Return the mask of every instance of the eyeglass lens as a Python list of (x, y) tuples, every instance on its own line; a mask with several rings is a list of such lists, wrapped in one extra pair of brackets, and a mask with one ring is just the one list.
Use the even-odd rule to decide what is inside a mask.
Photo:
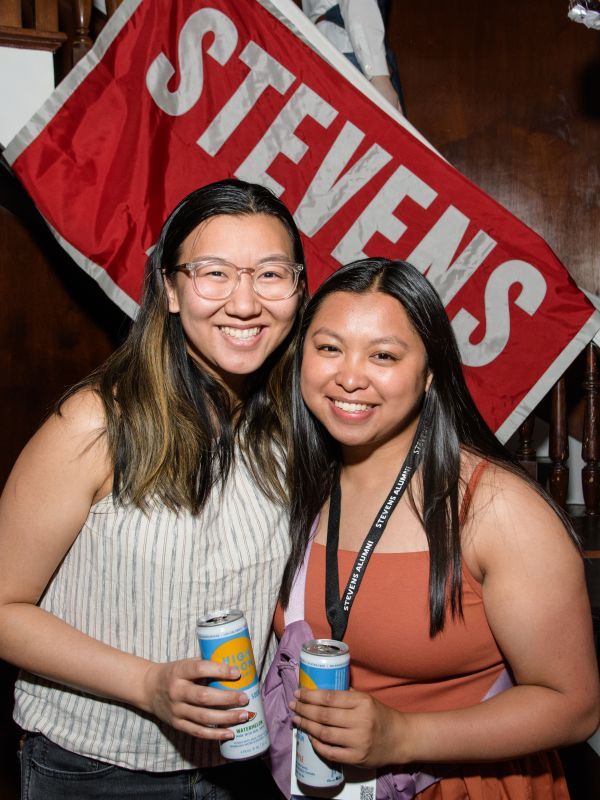
[[(198, 295), (207, 299), (225, 299), (236, 289), (241, 277), (241, 273), (235, 266), (221, 263), (202, 262), (191, 270), (195, 289)], [(287, 298), (294, 292), (298, 278), (297, 274), (289, 265), (279, 262), (266, 262), (255, 269), (251, 273), (253, 287), (256, 294), (265, 299), (277, 300)]]

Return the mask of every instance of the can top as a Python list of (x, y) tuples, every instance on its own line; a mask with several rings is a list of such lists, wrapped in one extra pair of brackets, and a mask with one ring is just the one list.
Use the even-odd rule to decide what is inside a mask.
[(312, 655), (325, 656), (339, 656), (347, 654), (349, 651), (348, 645), (340, 641), (329, 639), (320, 639), (316, 640), (309, 640), (302, 645), (302, 651)]
[(197, 620), (197, 626), (202, 627), (211, 627), (238, 620), (243, 618), (244, 616), (242, 611), (238, 609), (221, 609), (212, 612), (202, 617)]

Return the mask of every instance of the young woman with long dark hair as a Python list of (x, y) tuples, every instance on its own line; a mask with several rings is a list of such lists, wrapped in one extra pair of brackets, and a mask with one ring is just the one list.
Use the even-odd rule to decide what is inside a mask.
[(245, 787), (250, 773), (223, 766), (217, 743), (234, 735), (230, 728), (246, 718), (244, 693), (207, 687), (208, 679), (238, 679), (240, 670), (198, 658), (195, 619), (222, 607), (242, 608), (246, 614), (258, 665), (263, 659), (274, 607), (289, 549), (285, 461), (289, 438), (288, 375), (299, 310), (305, 294), (302, 245), (293, 218), (281, 202), (264, 187), (226, 179), (192, 192), (170, 213), (148, 262), (140, 311), (124, 344), (104, 365), (70, 391), (24, 449), (8, 481), (0, 503), (0, 656), (22, 668), (16, 688), (15, 719), (26, 733), (22, 756), (22, 794), (32, 800), (103, 797), (230, 798), (226, 783)]
[[(310, 735), (317, 753), (334, 762), (377, 768), (382, 775), (377, 797), (418, 797), (424, 800), (548, 800), (569, 797), (553, 748), (586, 739), (599, 724), (599, 684), (582, 560), (578, 544), (565, 515), (521, 469), (484, 423), (466, 387), (452, 329), (439, 297), (419, 271), (405, 263), (376, 259), (355, 262), (334, 273), (309, 301), (302, 320), (294, 371), (292, 493), (293, 552), (287, 567), (281, 597), (285, 608), (298, 568), (309, 550), (304, 613), (315, 638), (343, 639), (351, 648), (351, 692), (298, 691), (292, 705), (295, 724)], [(283, 624), (279, 610), (275, 625), (281, 635)]]

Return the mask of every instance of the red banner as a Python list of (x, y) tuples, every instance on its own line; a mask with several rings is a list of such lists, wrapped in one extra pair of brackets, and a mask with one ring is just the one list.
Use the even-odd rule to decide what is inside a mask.
[(168, 212), (189, 190), (229, 175), (267, 185), (289, 206), (304, 236), (311, 287), (343, 263), (367, 255), (406, 259), (423, 271), (441, 295), (457, 335), (469, 386), (482, 413), (501, 438), (507, 438), (600, 327), (600, 319), (543, 240), (448, 164), (378, 96), (367, 81), (320, 35), (290, 0), (126, 0), (109, 21), (95, 45), (4, 153), (61, 243), (125, 311), (134, 315), (146, 257)]

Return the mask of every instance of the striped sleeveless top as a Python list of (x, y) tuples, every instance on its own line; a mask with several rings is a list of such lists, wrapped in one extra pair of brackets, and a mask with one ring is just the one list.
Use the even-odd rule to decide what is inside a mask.
[[(47, 588), (39, 605), (87, 634), (121, 650), (158, 662), (182, 659), (199, 655), (194, 626), (197, 618), (219, 608), (232, 607), (245, 611), (258, 667), (265, 659), (274, 609), (289, 548), (287, 511), (265, 499), (239, 455), (225, 485), (216, 485), (201, 513), (194, 518), (188, 511), (172, 512), (156, 502), (145, 512), (131, 506), (118, 506), (110, 495), (93, 506), (82, 529)], [(217, 765), (222, 762), (217, 744), (194, 739), (126, 705), (95, 697), (22, 671), (16, 684), (14, 720), (27, 731), (40, 732), (64, 749), (128, 768), (158, 772)]]

